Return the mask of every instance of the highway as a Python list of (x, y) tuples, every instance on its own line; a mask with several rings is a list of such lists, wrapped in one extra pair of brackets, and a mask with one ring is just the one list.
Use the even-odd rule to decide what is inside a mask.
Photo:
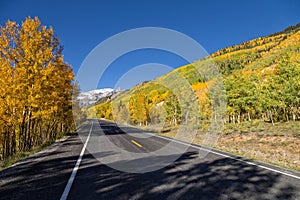
[[(53, 144), (42, 151), (29, 157), (7, 169), (0, 171), (0, 199), (62, 199), (102, 199), (109, 200), (150, 199), (154, 200), (175, 199), (201, 199), (218, 200), (241, 199), (287, 199), (300, 200), (300, 173), (232, 155), (216, 150), (209, 152), (205, 148), (195, 145), (188, 146), (180, 142), (175, 142), (175, 146), (169, 145), (170, 154), (153, 156), (148, 159), (140, 158), (122, 158), (118, 153), (106, 151), (105, 145), (95, 139), (104, 135), (109, 141), (123, 151), (138, 154), (155, 152), (171, 143), (170, 139), (147, 134), (142, 130), (125, 126), (119, 127), (113, 123), (94, 119), (81, 128), (83, 143), (78, 135), (71, 136), (67, 139)], [(91, 154), (89, 150), (95, 144), (99, 146), (99, 152)], [(165, 163), (160, 161), (170, 161), (175, 158), (179, 158), (162, 168)], [(178, 149), (186, 149), (185, 153), (176, 156)], [(95, 158), (103, 158), (103, 163)], [(114, 168), (123, 168), (122, 172)], [(156, 167), (158, 170), (150, 171)], [(204, 158), (198, 155), (206, 155)]]

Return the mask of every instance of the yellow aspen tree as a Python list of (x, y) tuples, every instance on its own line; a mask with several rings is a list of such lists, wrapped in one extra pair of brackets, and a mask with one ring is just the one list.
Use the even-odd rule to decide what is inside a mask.
[(3, 96), (0, 99), (0, 145), (1, 155), (0, 159), (7, 157), (19, 151), (25, 151), (42, 144), (50, 140), (56, 139), (59, 134), (70, 130), (74, 125), (72, 118), (72, 92), (74, 88), (73, 83), (74, 75), (70, 66), (64, 62), (62, 54), (62, 47), (59, 41), (54, 35), (53, 29), (42, 26), (37, 17), (33, 19), (29, 17), (19, 26), (14, 22), (8, 21), (5, 26), (0, 28), (0, 87), (0, 91)]

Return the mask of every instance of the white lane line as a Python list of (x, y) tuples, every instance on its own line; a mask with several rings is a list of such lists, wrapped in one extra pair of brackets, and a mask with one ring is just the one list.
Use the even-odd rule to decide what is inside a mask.
[(86, 148), (92, 131), (93, 126), (93, 122), (92, 120), (92, 124), (87, 138), (81, 152), (79, 157), (77, 161), (70, 177), (67, 184), (61, 197), (60, 200), (66, 200), (67, 198), (72, 185), (78, 170), (84, 153)]
[(171, 141), (174, 141), (180, 144), (186, 145), (189, 146), (189, 145), (200, 150), (201, 150), (205, 151), (210, 152), (217, 155), (228, 158), (241, 162), (245, 163), (249, 165), (252, 165), (278, 173), (294, 178), (300, 180), (300, 177), (292, 174), (281, 171), (264, 166), (253, 162), (247, 161), (224, 154), (217, 152), (213, 151), (213, 149), (209, 150), (198, 146), (192, 145), (194, 144), (189, 144), (185, 142), (181, 142), (181, 141), (165, 137), (150, 133), (146, 133), (155, 137), (161, 138), (164, 139)]

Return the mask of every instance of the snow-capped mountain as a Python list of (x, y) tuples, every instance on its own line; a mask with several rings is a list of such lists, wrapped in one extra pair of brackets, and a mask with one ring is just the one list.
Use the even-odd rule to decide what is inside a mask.
[(109, 97), (116, 93), (117, 93), (117, 91), (111, 88), (106, 88), (102, 89), (98, 89), (85, 92), (81, 92), (77, 98), (81, 107), (84, 106), (88, 106), (93, 104), (100, 100), (102, 98)]

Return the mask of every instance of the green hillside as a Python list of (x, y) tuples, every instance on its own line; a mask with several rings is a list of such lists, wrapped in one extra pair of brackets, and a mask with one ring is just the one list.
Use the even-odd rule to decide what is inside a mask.
[[(226, 93), (227, 104), (226, 107), (226, 113), (223, 117), (224, 124), (240, 124), (257, 120), (272, 124), (279, 122), (299, 121), (300, 112), (300, 24), (297, 25), (290, 27), (281, 32), (276, 33), (269, 36), (257, 38), (243, 43), (225, 48), (211, 54), (210, 58), (205, 58), (185, 66), (180, 67), (169, 73), (156, 79), (146, 83), (142, 83), (131, 89), (124, 92), (112, 100), (96, 105), (88, 110), (90, 117), (104, 118), (136, 125), (158, 124), (165, 121), (164, 126), (176, 127), (180, 123), (190, 124), (204, 130), (207, 129), (206, 123), (211, 119), (216, 102), (213, 102), (214, 88), (218, 82), (213, 72), (208, 72), (210, 66), (215, 64), (220, 72)], [(199, 74), (204, 71), (208, 76), (203, 77)], [(191, 105), (197, 105), (195, 109), (191, 109)], [(182, 98), (188, 100), (182, 102)]]

